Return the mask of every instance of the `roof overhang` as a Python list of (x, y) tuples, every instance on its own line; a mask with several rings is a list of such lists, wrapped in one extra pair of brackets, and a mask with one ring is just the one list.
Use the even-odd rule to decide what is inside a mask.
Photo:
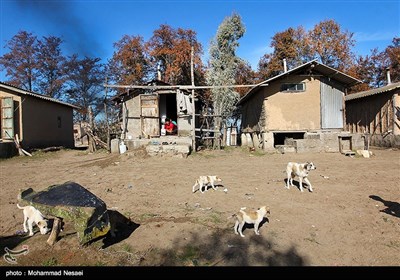
[(400, 88), (400, 82), (396, 82), (398, 83), (393, 83), (380, 88), (377, 88), (352, 94), (345, 96), (345, 101), (347, 101), (362, 98), (369, 96), (375, 95), (381, 93), (392, 91)]
[(2, 82), (0, 82), (0, 88), (3, 88), (8, 89), (8, 90), (19, 94), (26, 95), (45, 100), (51, 102), (66, 106), (71, 107), (78, 110), (81, 108), (79, 107), (62, 101), (40, 94), (25, 90)]

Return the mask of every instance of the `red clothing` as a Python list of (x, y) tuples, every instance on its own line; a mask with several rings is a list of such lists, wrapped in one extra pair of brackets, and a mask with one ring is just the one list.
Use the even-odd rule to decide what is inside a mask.
[(176, 126), (170, 121), (171, 122), (167, 121), (164, 126), (166, 130), (166, 131), (171, 133), (174, 132)]

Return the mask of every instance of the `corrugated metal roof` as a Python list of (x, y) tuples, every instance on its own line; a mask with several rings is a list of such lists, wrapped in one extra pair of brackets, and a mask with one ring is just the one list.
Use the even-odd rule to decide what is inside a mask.
[(307, 67), (312, 67), (313, 71), (321, 74), (327, 77), (337, 81), (346, 86), (349, 87), (362, 82), (359, 80), (326, 65), (318, 62), (316, 58), (313, 60), (299, 66), (289, 70), (273, 77), (260, 83), (251, 89), (237, 102), (237, 106), (241, 104), (253, 94), (258, 91), (259, 87), (267, 85), (271, 82), (280, 78), (294, 73), (302, 70)]
[(394, 90), (398, 88), (400, 88), (400, 82), (396, 82), (398, 83), (393, 83), (380, 88), (376, 88), (371, 90), (364, 91), (352, 94), (345, 96), (345, 101), (362, 98), (369, 96), (371, 96), (377, 94)]
[(80, 109), (80, 107), (64, 102), (58, 100), (50, 97), (22, 89), (6, 83), (2, 82), (0, 82), (0, 87), (1, 87), (17, 92), (21, 94), (27, 95), (42, 99), (52, 102), (71, 107), (75, 109)]

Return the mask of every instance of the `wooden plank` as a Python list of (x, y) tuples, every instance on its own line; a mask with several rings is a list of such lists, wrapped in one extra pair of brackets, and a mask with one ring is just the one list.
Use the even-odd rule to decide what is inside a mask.
[(140, 95), (141, 117), (141, 129), (143, 136), (147, 137), (148, 136), (160, 136), (159, 112), (158, 104), (159, 102), (158, 95)]
[(56, 217), (54, 220), (52, 230), (50, 235), (47, 241), (48, 244), (52, 246), (57, 242), (58, 238), (61, 228), (62, 221), (61, 219)]

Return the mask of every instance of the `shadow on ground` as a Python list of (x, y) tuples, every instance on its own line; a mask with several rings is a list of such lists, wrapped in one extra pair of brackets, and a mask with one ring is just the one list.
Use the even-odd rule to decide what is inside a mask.
[(19, 244), (31, 237), (27, 235), (12, 235), (10, 236), (0, 237), (0, 255), (3, 256), (6, 252), (6, 248), (12, 250), (16, 248)]
[(304, 266), (308, 265), (306, 258), (300, 255), (294, 246), (286, 250), (278, 250), (273, 242), (260, 235), (255, 235), (253, 231), (247, 230), (244, 238), (237, 235), (232, 235), (231, 231), (223, 230), (218, 230), (208, 240), (204, 240), (198, 233), (192, 235), (190, 239), (185, 240), (181, 238), (174, 239), (174, 247), (165, 250), (155, 249), (143, 258), (140, 263), (141, 266), (153, 265), (162, 266)]
[(382, 210), (379, 211), (390, 215), (400, 218), (400, 204), (397, 202), (389, 201), (385, 200), (378, 196), (374, 195), (369, 195), (370, 198), (383, 203), (386, 208)]
[(125, 216), (118, 211), (114, 210), (108, 210), (109, 220), (110, 218), (111, 229), (103, 239), (103, 243), (102, 250), (110, 246), (120, 242), (128, 238), (140, 225), (140, 224), (135, 223), (129, 218)]

